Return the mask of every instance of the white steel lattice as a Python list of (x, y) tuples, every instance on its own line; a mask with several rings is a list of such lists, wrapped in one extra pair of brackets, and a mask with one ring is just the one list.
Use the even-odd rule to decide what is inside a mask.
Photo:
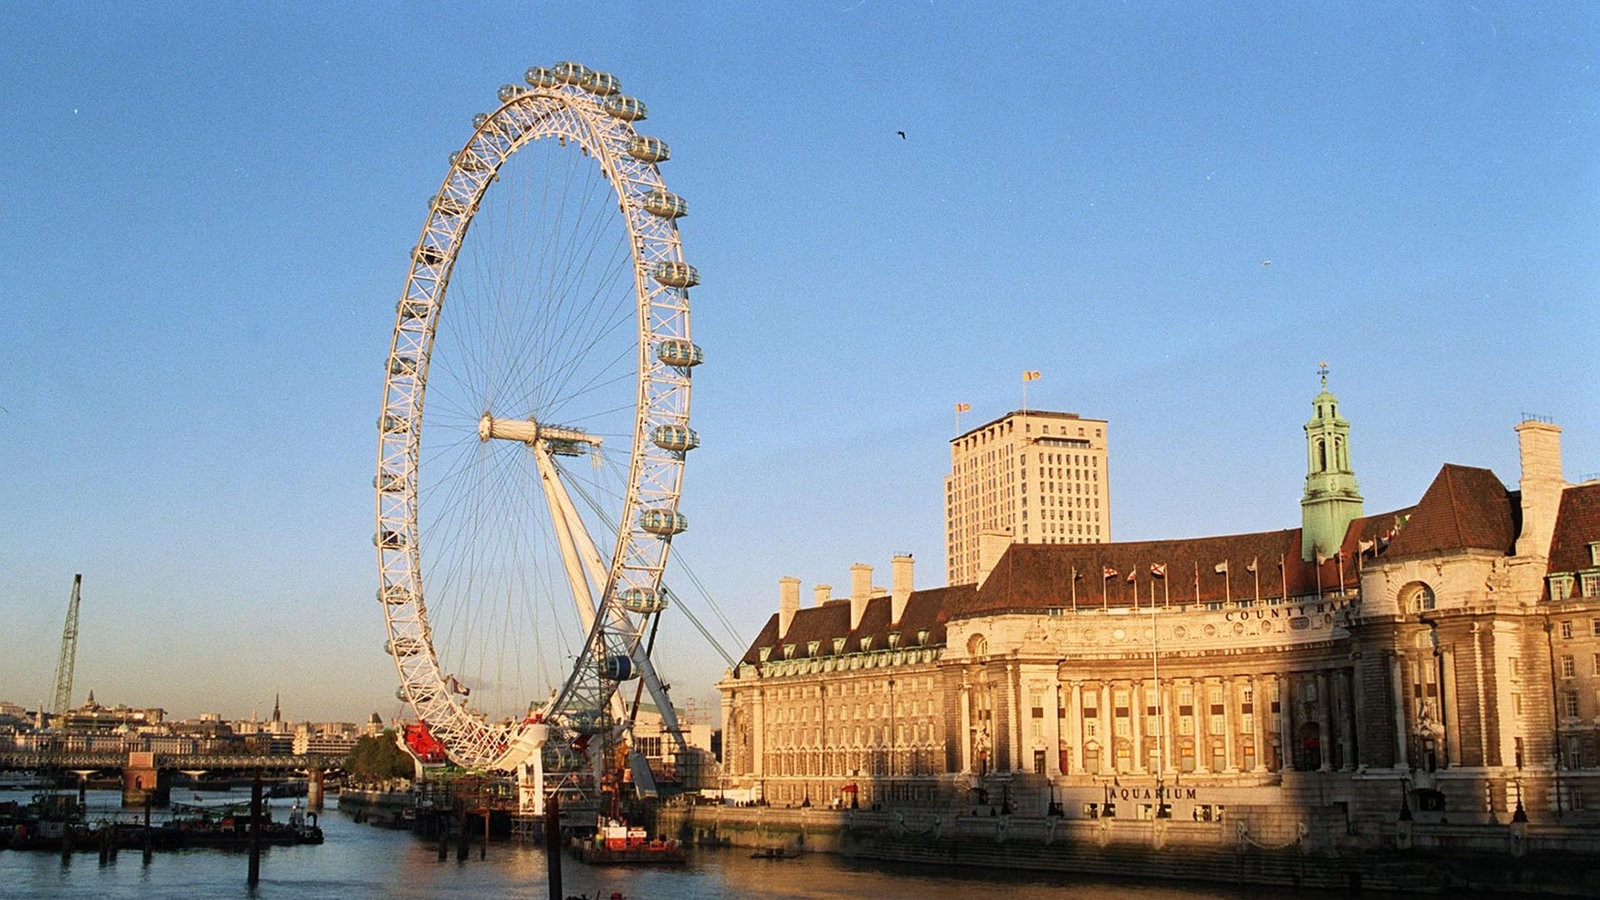
[[(646, 196), (666, 190), (653, 153), (629, 153), (641, 141), (628, 118), (607, 110), (617, 98), (529, 72), (530, 87), (502, 87), (500, 107), (476, 120), (474, 133), (452, 160), (411, 256), (411, 268), (397, 308), (386, 373), (375, 481), (380, 600), (402, 696), (458, 765), (512, 770), (536, 750), (523, 737), (541, 721), (568, 736), (594, 733), (611, 725), (610, 703), (621, 678), (613, 659), (647, 661), (641, 648), (660, 608), (626, 609), (620, 597), (662, 597), (661, 578), (673, 530), (682, 527), (677, 511), (686, 448), (651, 439), (663, 429), (688, 429), (691, 363), (660, 350), (664, 346), (690, 346), (688, 288), (694, 279), (658, 276), (662, 266), (685, 266), (675, 216), (646, 210)], [(423, 456), (424, 400), (448, 290), (474, 218), (512, 157), (543, 140), (585, 158), (614, 193), (631, 261), (636, 386), (627, 473), (617, 501), (613, 545), (605, 548), (596, 534), (600, 552), (610, 549), (594, 620), (559, 689), (548, 700), (530, 697), (528, 714), (492, 721), (472, 708), (436, 651), (425, 565), (431, 535), (422, 531), (419, 488), (429, 476)], [(529, 455), (572, 456), (574, 442), (544, 438), (526, 441)]]

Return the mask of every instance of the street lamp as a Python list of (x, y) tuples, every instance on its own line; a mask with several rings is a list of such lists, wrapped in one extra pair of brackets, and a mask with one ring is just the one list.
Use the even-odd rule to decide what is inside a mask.
[(894, 794), (894, 780), (897, 768), (896, 761), (897, 737), (895, 729), (896, 725), (896, 713), (894, 696), (895, 680), (891, 677), (887, 682), (889, 701), (890, 722), (888, 775), (889, 779), (889, 795), (891, 800), (895, 799)]

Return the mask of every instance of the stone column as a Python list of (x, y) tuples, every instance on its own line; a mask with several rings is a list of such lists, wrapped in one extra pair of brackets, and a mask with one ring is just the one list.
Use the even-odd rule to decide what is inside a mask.
[(1255, 751), (1255, 762), (1251, 771), (1259, 772), (1265, 769), (1265, 754), (1269, 748), (1269, 739), (1265, 728), (1266, 722), (1263, 713), (1267, 703), (1267, 699), (1261, 689), (1262, 680), (1252, 675), (1248, 681), (1252, 697), (1252, 735)]
[(1223, 676), (1224, 723), (1224, 731), (1226, 762), (1225, 771), (1230, 774), (1237, 774), (1239, 770), (1235, 737), (1237, 711), (1236, 688), (1234, 676)]
[(1395, 735), (1395, 769), (1409, 769), (1406, 734), (1406, 700), (1402, 670), (1402, 656), (1398, 652), (1390, 657), (1390, 667)]
[(1318, 697), (1316, 709), (1319, 739), (1319, 754), (1320, 758), (1319, 771), (1330, 771), (1331, 751), (1331, 729), (1330, 725), (1332, 696), (1329, 687), (1329, 680), (1325, 671), (1319, 671), (1316, 675)]
[(1194, 745), (1196, 773), (1203, 774), (1210, 774), (1209, 715), (1209, 699), (1206, 693), (1206, 685), (1203, 679), (1191, 679), (1189, 683), (1193, 699), (1193, 708), (1194, 732), (1191, 736)]
[(1144, 689), (1144, 680), (1134, 680), (1129, 684), (1130, 698), (1130, 730), (1132, 738), (1132, 750), (1131, 754), (1134, 773), (1143, 774), (1148, 772), (1147, 762), (1148, 757), (1145, 745), (1144, 726), (1146, 719), (1146, 706), (1143, 699)]
[(1295, 756), (1294, 747), (1295, 737), (1293, 708), (1294, 696), (1294, 677), (1292, 673), (1284, 673), (1278, 676), (1279, 727), (1280, 759), (1280, 769), (1292, 771), (1295, 767)]
[(1338, 714), (1336, 721), (1338, 742), (1341, 749), (1342, 770), (1353, 771), (1356, 767), (1354, 738), (1352, 721), (1351, 694), (1353, 679), (1347, 679), (1346, 672), (1354, 670), (1334, 669), (1332, 678), (1335, 694), (1335, 710)]
[(1098, 712), (1100, 723), (1100, 746), (1104, 772), (1117, 774), (1115, 748), (1115, 737), (1112, 725), (1111, 686), (1109, 682), (1101, 681), (1101, 705)]
[(1044, 692), (1050, 701), (1046, 708), (1045, 734), (1047, 750), (1046, 757), (1046, 775), (1053, 779), (1063, 774), (1060, 763), (1061, 731), (1060, 727), (1061, 719), (1062, 694), (1059, 670), (1055, 670), (1054, 677)]
[(1440, 708), (1445, 724), (1447, 746), (1440, 767), (1458, 766), (1462, 760), (1460, 719), (1455, 670), (1454, 650), (1443, 649), (1440, 658), (1442, 669)]
[(971, 685), (964, 678), (960, 688), (959, 699), (960, 733), (958, 742), (960, 751), (960, 774), (967, 775), (973, 772), (972, 748), (971, 697)]
[(1071, 744), (1069, 751), (1069, 771), (1065, 774), (1076, 774), (1084, 770), (1082, 714), (1083, 706), (1082, 700), (1083, 686), (1081, 681), (1075, 680), (1071, 682), (1071, 706), (1068, 711), (1068, 739)]
[(766, 774), (765, 761), (765, 743), (766, 721), (764, 695), (764, 688), (758, 687), (755, 691), (752, 706), (751, 724), (752, 758), (752, 770), (751, 774), (759, 778)]

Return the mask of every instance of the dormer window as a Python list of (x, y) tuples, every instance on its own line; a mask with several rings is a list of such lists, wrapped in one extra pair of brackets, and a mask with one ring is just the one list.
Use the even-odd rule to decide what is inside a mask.
[(772, 649), (771, 647), (762, 647), (759, 652), (759, 658), (761, 662), (765, 662), (769, 660)]
[(807, 655), (811, 657), (816, 657), (820, 646), (820, 641), (813, 640), (807, 643)]
[(1600, 566), (1600, 541), (1595, 541), (1588, 544), (1591, 565), (1596, 566)]
[(835, 638), (833, 641), (833, 654), (839, 654), (843, 653), (846, 641), (846, 638)]
[(887, 645), (889, 649), (895, 649), (898, 647), (900, 635), (899, 632), (890, 632), (887, 636)]
[(1563, 601), (1571, 597), (1573, 582), (1573, 576), (1568, 574), (1549, 576), (1549, 585), (1550, 597), (1552, 601)]
[(918, 646), (926, 646), (928, 635), (928, 630), (919, 630), (916, 635)]
[(870, 636), (861, 637), (859, 641), (861, 652), (869, 652), (872, 644), (872, 637)]
[(796, 648), (796, 644), (787, 644), (783, 646), (784, 658), (787, 659), (792, 659)]

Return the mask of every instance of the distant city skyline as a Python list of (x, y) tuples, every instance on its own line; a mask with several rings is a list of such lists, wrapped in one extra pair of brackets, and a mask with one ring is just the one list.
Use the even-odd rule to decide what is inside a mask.
[[(450, 154), (525, 68), (570, 58), (613, 73), (650, 108), (647, 130), (673, 147), (662, 172), (693, 209), (682, 225), (685, 254), (703, 276), (690, 297), (706, 364), (696, 371), (692, 422), (704, 441), (688, 460), (681, 508), (692, 524), (673, 544), (731, 621), (734, 655), (777, 608), (779, 577), (843, 585), (853, 562), (885, 568), (896, 552), (917, 556), (920, 589), (944, 571), (943, 494), (956, 403), (969, 405), (967, 428), (1019, 407), (1027, 371), (1027, 407), (1105, 418), (1117, 541), (1236, 533), (1298, 524), (1304, 433), (1321, 359), (1350, 426), (1350, 459), (1369, 511), (1412, 504), (1444, 462), (1487, 467), (1516, 484), (1516, 423), (1528, 412), (1560, 424), (1569, 480), (1600, 471), (1600, 425), (1591, 398), (1600, 368), (1587, 348), (1600, 298), (1600, 10), (1589, 4), (1288, 9), (1149, 7), (778, 6), (625, 4), (604, 18), (584, 4), (393, 11), (383, 6), (129, 7), (93, 4), (13, 7), (0, 42), (4, 230), (14, 262), (0, 335), (0, 700), (49, 703), (72, 574), (85, 575), (74, 701), (159, 705), (178, 718), (266, 709), (277, 692), (297, 719), (356, 721), (401, 713), (378, 605), (371, 484), (385, 352), (408, 257)], [(687, 621), (667, 613), (661, 669), (678, 699), (713, 715), (722, 662)], [(713, 622), (687, 578), (668, 571), (684, 601)]]

